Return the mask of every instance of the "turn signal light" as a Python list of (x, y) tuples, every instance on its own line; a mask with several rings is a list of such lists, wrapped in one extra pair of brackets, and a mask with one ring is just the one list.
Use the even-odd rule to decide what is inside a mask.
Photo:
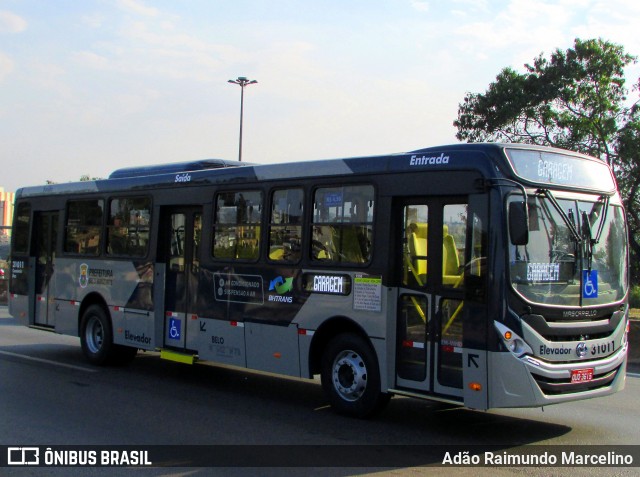
[(504, 334), (504, 338), (507, 340), (511, 340), (512, 336), (512, 333), (510, 331), (506, 331)]
[(479, 383), (475, 382), (471, 382), (470, 384), (469, 382), (469, 388), (474, 391), (481, 391), (482, 389), (482, 385)]

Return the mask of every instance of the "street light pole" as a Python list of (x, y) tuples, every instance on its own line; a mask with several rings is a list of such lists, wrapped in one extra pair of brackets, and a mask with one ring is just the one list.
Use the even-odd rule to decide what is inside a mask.
[(243, 106), (244, 90), (245, 86), (258, 83), (256, 80), (250, 80), (245, 77), (239, 77), (235, 80), (228, 80), (229, 83), (236, 84), (241, 87), (241, 96), (240, 119), (239, 146), (238, 161), (241, 162), (242, 158), (242, 145), (243, 123)]

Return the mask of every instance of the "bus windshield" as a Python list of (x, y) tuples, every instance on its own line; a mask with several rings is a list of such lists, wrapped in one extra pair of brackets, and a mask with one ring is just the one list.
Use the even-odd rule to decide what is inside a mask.
[[(626, 232), (622, 207), (608, 204), (606, 200), (585, 201), (554, 198), (551, 192), (546, 192), (528, 197), (529, 221), (529, 239), (527, 245), (519, 246), (509, 245), (510, 277), (513, 288), (529, 302), (547, 305), (586, 306), (616, 302), (623, 298), (627, 288), (626, 266), (627, 256)], [(508, 200), (520, 200), (523, 196), (515, 195)]]

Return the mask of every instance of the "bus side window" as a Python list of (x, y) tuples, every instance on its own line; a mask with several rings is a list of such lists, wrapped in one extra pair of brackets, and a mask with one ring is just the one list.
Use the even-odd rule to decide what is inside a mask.
[(348, 186), (316, 189), (314, 196), (314, 210), (312, 224), (312, 245), (311, 256), (312, 260), (346, 263), (363, 264), (368, 263), (372, 257), (373, 220), (375, 200), (373, 186), (367, 185)]
[(100, 198), (96, 200), (81, 200), (69, 201), (67, 207), (67, 217), (65, 227), (65, 252), (75, 254), (96, 256), (100, 254), (104, 203)]
[(30, 204), (26, 202), (22, 202), (16, 206), (15, 219), (13, 225), (13, 238), (12, 253), (19, 254), (26, 254), (29, 250), (29, 236), (31, 213), (31, 208)]
[(272, 200), (269, 230), (269, 259), (273, 261), (293, 263), (297, 263), (301, 257), (302, 214), (303, 210), (303, 191), (299, 189), (276, 190), (272, 196)]
[(151, 208), (151, 199), (146, 197), (135, 197), (133, 198), (115, 198), (110, 201), (108, 225), (107, 230), (107, 254), (117, 256), (143, 257), (147, 254), (149, 239)]
[(260, 241), (260, 228), (262, 213), (262, 193), (258, 191), (235, 191), (233, 192), (221, 192), (216, 195), (215, 218), (213, 228), (213, 257), (218, 259), (235, 260), (255, 260), (259, 259)]

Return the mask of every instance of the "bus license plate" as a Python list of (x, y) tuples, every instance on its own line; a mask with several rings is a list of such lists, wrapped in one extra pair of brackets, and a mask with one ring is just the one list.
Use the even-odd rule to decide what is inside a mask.
[(579, 383), (591, 381), (593, 378), (594, 372), (594, 368), (587, 368), (583, 369), (571, 370), (571, 383)]

